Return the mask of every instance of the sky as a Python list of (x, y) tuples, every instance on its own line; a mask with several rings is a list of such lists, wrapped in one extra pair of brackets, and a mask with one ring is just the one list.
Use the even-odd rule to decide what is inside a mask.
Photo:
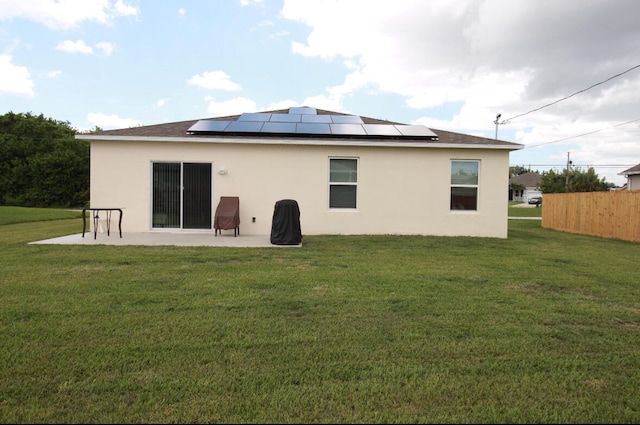
[(524, 148), (510, 153), (510, 164), (535, 171), (564, 170), (568, 161), (583, 172), (592, 166), (600, 178), (620, 186), (627, 180), (619, 173), (640, 163), (640, 0), (75, 0), (0, 0), (0, 113), (30, 113), (61, 121), (80, 131), (122, 128), (304, 106), (409, 124), (520, 143)]

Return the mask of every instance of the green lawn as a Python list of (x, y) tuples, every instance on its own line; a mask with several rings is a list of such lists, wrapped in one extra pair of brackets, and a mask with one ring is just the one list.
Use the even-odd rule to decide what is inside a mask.
[(523, 207), (524, 204), (519, 202), (509, 202), (508, 215), (510, 217), (542, 217), (542, 207), (529, 207), (528, 205)]
[[(305, 236), (304, 247), (295, 250), (221, 247), (30, 245), (26, 242), (75, 233), (83, 226), (80, 218), (51, 210), (44, 221), (30, 221), (30, 211), (23, 211), (23, 222), (0, 225), (0, 423), (640, 423), (640, 244), (541, 229), (540, 220), (509, 220), (509, 239), (405, 236)], [(6, 209), (0, 206), (0, 223), (4, 223)]]
[(81, 210), (67, 210), (43, 208), (30, 208), (18, 207), (4, 206), (0, 208), (0, 225), (14, 224), (18, 223), (42, 221), (67, 219), (76, 218), (81, 218), (82, 215)]

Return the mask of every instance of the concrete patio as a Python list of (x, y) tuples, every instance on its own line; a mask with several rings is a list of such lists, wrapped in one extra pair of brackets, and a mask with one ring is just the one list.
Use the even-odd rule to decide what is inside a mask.
[(86, 232), (83, 237), (81, 233), (49, 239), (31, 242), (30, 244), (86, 245), (139, 245), (198, 246), (221, 247), (248, 247), (271, 248), (302, 247), (302, 244), (294, 245), (278, 245), (270, 243), (270, 235), (241, 235), (225, 234), (214, 236), (213, 232), (153, 232), (135, 233), (123, 232), (121, 239), (117, 230), (107, 233), (100, 233)]

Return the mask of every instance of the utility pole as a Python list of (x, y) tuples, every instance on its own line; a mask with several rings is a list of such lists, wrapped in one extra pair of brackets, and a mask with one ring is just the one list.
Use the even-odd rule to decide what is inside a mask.
[(570, 170), (570, 166), (572, 163), (569, 158), (570, 158), (570, 154), (571, 153), (567, 152), (567, 158), (566, 175), (566, 179), (565, 183), (566, 187), (566, 192), (569, 192), (570, 176), (569, 174)]
[(496, 126), (495, 133), (495, 138), (497, 141), (498, 135), (498, 131), (499, 119), (501, 117), (501, 113), (498, 113), (496, 116), (496, 120), (494, 122)]

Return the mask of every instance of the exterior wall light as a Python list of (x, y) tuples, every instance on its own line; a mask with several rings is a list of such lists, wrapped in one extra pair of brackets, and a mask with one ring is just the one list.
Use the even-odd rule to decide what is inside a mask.
[(220, 175), (224, 175), (227, 174), (227, 169), (223, 167), (221, 168), (220, 168), (218, 172)]

